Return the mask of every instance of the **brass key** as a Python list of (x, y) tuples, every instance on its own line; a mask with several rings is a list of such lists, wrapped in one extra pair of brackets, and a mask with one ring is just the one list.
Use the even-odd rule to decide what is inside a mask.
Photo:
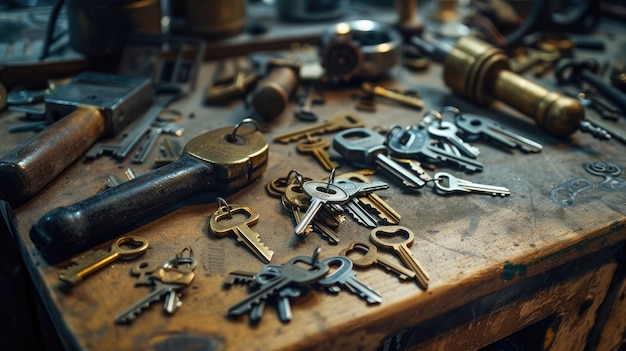
[(149, 244), (147, 239), (131, 236), (125, 236), (116, 240), (111, 246), (110, 251), (102, 250), (92, 251), (84, 255), (72, 259), (73, 264), (59, 271), (58, 275), (60, 280), (75, 285), (81, 282), (84, 278), (120, 258), (128, 259), (138, 257), (146, 252)]
[(301, 153), (311, 153), (325, 169), (330, 172), (334, 169), (339, 167), (339, 163), (335, 161), (331, 160), (329, 153), (326, 151), (331, 145), (330, 141), (320, 138), (313, 138), (309, 136), (306, 140), (300, 141), (297, 145), (297, 150)]
[[(372, 230), (370, 234), (370, 240), (379, 247), (393, 250), (400, 258), (405, 265), (410, 269), (415, 272), (417, 282), (425, 289), (428, 287), (429, 277), (421, 265), (413, 255), (409, 247), (414, 242), (414, 233), (408, 228), (396, 225), (394, 226), (379, 227)], [(406, 236), (406, 239), (399, 242), (390, 240), (391, 237), (396, 237), (399, 236)]]
[(273, 141), (280, 143), (287, 143), (299, 140), (310, 136), (334, 132), (347, 129), (359, 127), (363, 127), (364, 123), (359, 116), (351, 112), (342, 111), (337, 113), (323, 123), (313, 125), (295, 131), (283, 133), (275, 136)]
[[(30, 237), (48, 262), (55, 263), (81, 251), (129, 231), (151, 219), (169, 212), (192, 196), (214, 192), (233, 192), (247, 185), (263, 174), (267, 167), (268, 153), (268, 143), (253, 120), (247, 119), (234, 127), (226, 127), (207, 132), (196, 137), (187, 143), (180, 158), (176, 161), (74, 204), (54, 209), (46, 214), (31, 228)], [(243, 127), (242, 123), (254, 123), (257, 128)]]
[[(349, 257), (353, 263), (354, 266), (360, 268), (366, 268), (376, 264), (380, 265), (388, 271), (395, 273), (399, 279), (404, 280), (415, 277), (415, 272), (393, 261), (386, 258), (378, 253), (377, 247), (373, 244), (356, 240), (348, 244), (347, 248), (343, 250), (340, 254)], [(363, 254), (359, 257), (355, 257), (354, 252), (362, 252)]]
[[(214, 212), (210, 219), (210, 230), (218, 237), (224, 237), (233, 232), (237, 236), (237, 240), (244, 243), (255, 255), (265, 263), (270, 262), (274, 252), (265, 246), (260, 240), (259, 234), (251, 230), (250, 226), (256, 224), (259, 219), (259, 214), (251, 208), (234, 204), (230, 205), (222, 198), (217, 199), (219, 205), (218, 209)], [(243, 218), (234, 216), (238, 214), (244, 214)]]

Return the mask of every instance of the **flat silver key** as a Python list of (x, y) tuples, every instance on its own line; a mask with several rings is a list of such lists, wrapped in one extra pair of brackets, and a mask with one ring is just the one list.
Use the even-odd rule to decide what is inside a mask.
[(303, 189), (311, 198), (311, 203), (300, 222), (295, 226), (295, 233), (299, 235), (304, 233), (305, 229), (311, 222), (323, 205), (327, 203), (337, 203), (346, 201), (349, 199), (349, 195), (341, 188), (333, 184), (332, 183), (332, 179), (327, 182), (311, 181), (303, 183)]
[[(387, 271), (391, 272), (397, 275), (400, 280), (405, 280), (415, 277), (415, 272), (379, 254), (376, 246), (371, 243), (357, 240), (349, 243), (347, 248), (341, 251), (341, 255), (348, 257), (352, 261), (354, 266), (360, 268), (367, 268), (377, 264), (382, 267)], [(363, 254), (359, 257), (355, 257), (355, 252), (359, 252)]]
[(499, 186), (489, 185), (474, 183), (470, 181), (458, 178), (446, 172), (440, 172), (434, 175), (436, 189), (446, 193), (453, 192), (474, 192), (488, 194), (496, 196), (497, 195), (503, 196), (510, 195), (510, 191), (508, 188)]
[[(429, 276), (416, 258), (414, 257), (412, 252), (408, 247), (414, 243), (414, 235), (413, 231), (406, 227), (395, 225), (397, 226), (387, 226), (374, 229), (370, 232), (370, 239), (377, 247), (388, 249), (392, 249), (398, 256), (404, 264), (415, 273), (415, 277), (418, 283), (422, 288), (427, 289), (429, 282)], [(395, 239), (400, 237), (400, 242)]]
[(346, 290), (358, 296), (366, 301), (370, 304), (382, 303), (382, 296), (374, 289), (360, 281), (356, 277), (356, 272), (352, 269), (353, 265), (352, 261), (347, 256), (332, 256), (323, 260), (330, 268), (337, 266), (337, 268), (324, 278), (318, 282), (318, 285), (325, 287), (337, 286)]
[[(374, 193), (369, 193), (364, 196), (359, 197), (358, 200), (362, 207), (376, 214), (381, 221), (387, 224), (398, 224), (401, 218), (401, 214), (392, 207), (378, 195)], [(356, 172), (349, 172), (341, 175), (341, 178), (347, 178), (356, 182), (367, 183), (371, 182), (368, 177), (363, 174)]]
[(516, 147), (525, 152), (539, 152), (543, 149), (542, 145), (532, 140), (522, 136), (507, 129), (498, 123), (488, 118), (470, 114), (457, 115), (455, 122), (458, 127), (467, 134), (476, 137), (484, 137), (508, 147), (512, 148)]
[(397, 163), (387, 156), (388, 151), (385, 145), (385, 137), (371, 129), (363, 128), (353, 128), (336, 134), (333, 140), (333, 147), (346, 160), (357, 165), (367, 167), (378, 167), (384, 170), (407, 187), (414, 189), (421, 189), (425, 184), (423, 180)]
[(386, 183), (381, 181), (377, 181), (369, 183), (362, 183), (354, 182), (346, 178), (338, 178), (335, 182), (336, 185), (344, 189), (349, 194), (350, 198), (343, 206), (346, 212), (347, 212), (360, 224), (368, 228), (373, 228), (377, 226), (378, 222), (375, 217), (363, 207), (361, 202), (359, 202), (358, 198), (374, 191), (387, 189), (390, 186)]
[[(115, 317), (115, 323), (129, 323), (135, 320), (137, 316), (152, 304), (166, 297), (171, 300), (171, 296), (172, 292), (177, 292), (182, 290), (192, 282), (195, 276), (194, 272), (188, 271), (181, 271), (172, 267), (167, 268), (163, 267), (154, 272), (151, 276), (154, 280), (155, 285), (153, 290), (145, 297), (140, 300)], [(171, 307), (172, 314), (177, 307), (175, 298)], [(170, 306), (165, 305), (164, 308), (167, 313)]]
[(447, 151), (440, 147), (440, 141), (433, 140), (425, 127), (418, 125), (414, 125), (399, 130), (395, 129), (390, 129), (387, 143), (391, 156), (397, 158), (410, 158), (420, 160), (428, 163), (441, 164), (452, 164), (469, 172), (482, 171), (484, 165), (475, 159), (458, 155), (453, 152)]
[(443, 139), (449, 142), (460, 150), (464, 155), (472, 158), (476, 158), (479, 156), (480, 152), (478, 148), (466, 142), (457, 135), (458, 129), (456, 125), (451, 122), (445, 121), (436, 121), (427, 126), (428, 133), (435, 138)]
[[(282, 265), (280, 271), (281, 275), (277, 278), (270, 281), (260, 289), (251, 293), (245, 298), (228, 309), (229, 316), (237, 316), (247, 312), (256, 304), (260, 303), (277, 293), (283, 288), (289, 285), (306, 286), (314, 283), (320, 280), (328, 273), (329, 267), (315, 257), (297, 256)], [(310, 267), (302, 267), (307, 265)]]

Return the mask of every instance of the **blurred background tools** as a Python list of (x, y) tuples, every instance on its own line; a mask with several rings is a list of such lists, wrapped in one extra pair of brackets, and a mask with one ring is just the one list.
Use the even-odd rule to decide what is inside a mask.
[(147, 109), (151, 102), (151, 81), (143, 78), (130, 78), (121, 76), (91, 72), (82, 72), (71, 81), (56, 89), (45, 98), (46, 114), (48, 120), (55, 122), (14, 149), (0, 160), (0, 198), (8, 202), (14, 207), (21, 205), (33, 196), (78, 158), (101, 137), (114, 135)]

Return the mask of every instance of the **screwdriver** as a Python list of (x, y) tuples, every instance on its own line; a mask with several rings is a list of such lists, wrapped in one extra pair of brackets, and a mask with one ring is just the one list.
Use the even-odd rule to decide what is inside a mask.
[(557, 92), (550, 90), (511, 71), (509, 59), (502, 50), (471, 36), (461, 37), (454, 46), (443, 43), (431, 38), (426, 39), (413, 36), (409, 41), (432, 60), (443, 64), (443, 77), (445, 84), (455, 92), (467, 99), (482, 105), (487, 105), (495, 99), (499, 100), (514, 108), (518, 111), (533, 118), (539, 126), (551, 134), (558, 137), (566, 137), (577, 131), (584, 118), (584, 107), (576, 100)]

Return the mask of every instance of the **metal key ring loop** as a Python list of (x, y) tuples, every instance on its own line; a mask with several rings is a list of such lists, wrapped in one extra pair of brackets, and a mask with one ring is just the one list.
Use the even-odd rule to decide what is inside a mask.
[[(405, 244), (408, 246), (412, 245), (414, 240), (414, 235), (413, 231), (406, 227), (398, 225), (392, 226), (386, 226), (375, 228), (370, 232), (370, 240), (376, 245), (382, 248), (390, 249), (397, 245)], [(407, 236), (406, 240), (396, 243), (392, 243), (385, 239), (378, 236), (379, 233), (388, 236), (402, 236), (405, 232)]]
[[(135, 236), (122, 236), (115, 241), (112, 246), (112, 251), (119, 253), (122, 257), (126, 257), (130, 256), (133, 257), (137, 256), (146, 252), (149, 246), (149, 243), (147, 239)], [(129, 248), (123, 247), (122, 244), (131, 244)], [(139, 243), (139, 245), (136, 244)]]
[(239, 123), (234, 126), (231, 136), (231, 141), (236, 141), (237, 139), (237, 132), (240, 127), (244, 124), (249, 123), (254, 125), (257, 131), (260, 131), (260, 126), (257, 121), (251, 118), (245, 118)]
[(168, 269), (172, 267), (177, 267), (178, 265), (185, 264), (190, 265), (190, 269), (193, 270), (197, 265), (197, 261), (192, 257), (178, 257), (174, 258), (171, 258), (165, 261), (162, 266), (163, 268)]
[(385, 135), (387, 145), (395, 132), (395, 130), (400, 130), (405, 129), (401, 126), (396, 124), (394, 124), (390, 126), (389, 127), (386, 134)]
[(218, 209), (222, 211), (225, 209), (228, 213), (228, 217), (226, 218), (232, 218), (232, 214), (230, 205), (226, 202), (226, 200), (221, 197), (217, 197), (216, 200), (216, 201), (218, 205)]

